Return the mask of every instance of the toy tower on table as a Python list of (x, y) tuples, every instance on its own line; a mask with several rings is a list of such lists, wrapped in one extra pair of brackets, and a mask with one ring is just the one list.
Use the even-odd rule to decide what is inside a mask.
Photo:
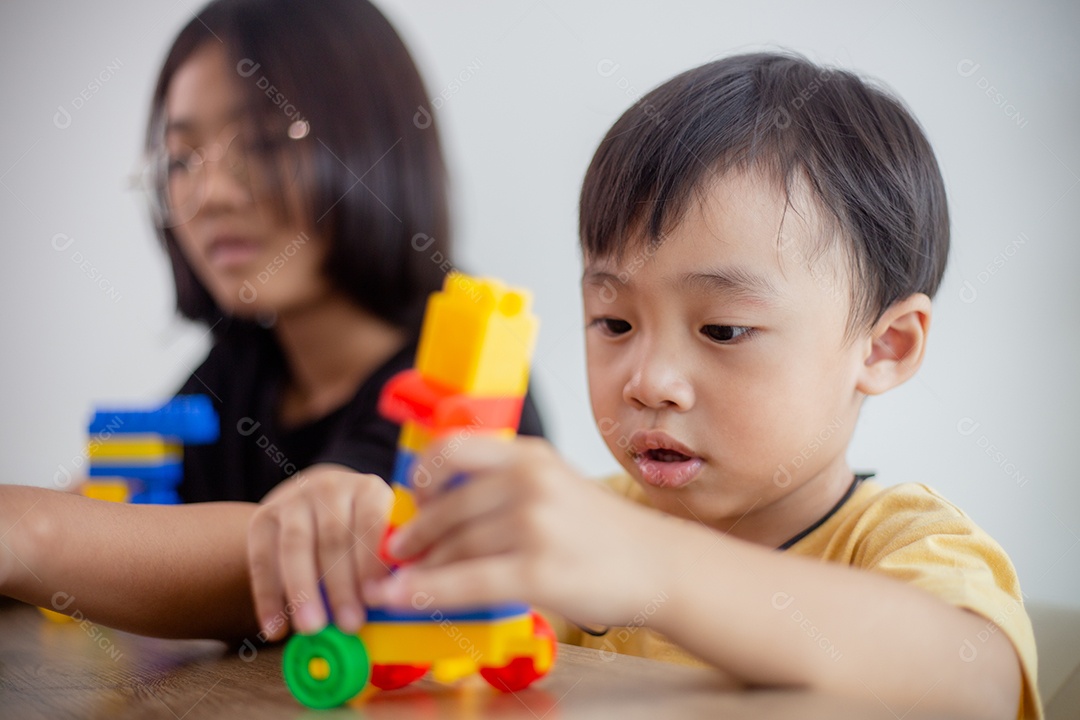
[[(538, 325), (530, 310), (531, 296), (525, 291), (506, 287), (497, 281), (451, 273), (442, 290), (429, 298), (414, 369), (401, 373), (386, 384), (380, 399), (380, 412), (402, 425), (393, 477), (394, 502), (379, 552), (388, 565), (395, 563), (383, 551), (387, 537), (416, 514), (411, 487), (430, 478), (417, 459), (432, 441), (443, 436), (486, 434), (511, 438), (515, 435), (527, 389), (529, 365)], [(541, 616), (522, 603), (454, 610), (438, 610), (438, 597), (429, 606), (406, 610), (368, 607), (366, 623), (356, 636), (346, 635), (332, 625), (315, 635), (295, 635), (286, 646), (283, 665), (286, 682), (296, 698), (310, 707), (335, 707), (358, 695), (368, 684), (386, 690), (405, 686), (431, 671), (435, 680), (447, 683), (478, 671), (492, 686), (505, 691), (521, 690), (548, 672), (554, 661), (556, 644), (553, 632)]]
[(154, 409), (108, 408), (97, 409), (88, 428), (90, 437), (87, 454), (90, 460), (89, 480), (82, 488), (82, 494), (95, 498), (149, 504), (179, 504), (177, 489), (182, 478), (182, 461), (183, 445), (211, 444), (219, 438), (219, 421), (210, 399), (203, 395), (186, 395), (173, 398), (162, 406)]

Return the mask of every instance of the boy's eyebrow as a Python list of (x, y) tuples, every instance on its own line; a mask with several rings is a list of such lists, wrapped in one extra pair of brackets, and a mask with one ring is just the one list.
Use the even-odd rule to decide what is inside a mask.
[[(709, 268), (702, 271), (684, 274), (675, 283), (703, 293), (727, 295), (739, 299), (764, 304), (774, 304), (781, 296), (781, 292), (770, 279), (733, 265), (733, 267)], [(582, 281), (586, 287), (602, 289), (606, 286), (632, 289), (629, 276), (625, 281), (618, 275), (602, 270), (594, 269), (585, 271)]]
[(768, 304), (781, 298), (781, 293), (775, 285), (768, 277), (751, 272), (737, 266), (720, 268), (710, 268), (703, 271), (685, 274), (680, 278), (680, 282), (700, 291), (731, 295), (739, 298)]

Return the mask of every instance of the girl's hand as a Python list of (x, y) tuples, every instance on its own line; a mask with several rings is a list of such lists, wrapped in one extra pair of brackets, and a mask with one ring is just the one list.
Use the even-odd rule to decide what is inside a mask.
[[(389, 552), (400, 559), (419, 558), (390, 577), (365, 583), (364, 596), (369, 604), (402, 607), (455, 607), (517, 600), (535, 604), (583, 623), (625, 624), (666, 585), (663, 538), (676, 522), (623, 500), (569, 468), (546, 441), (524, 437), (508, 442), (488, 438), (454, 439), (436, 445), (421, 457), (414, 481), (419, 513), (391, 537)], [(462, 474), (466, 477), (460, 484), (452, 479)]]
[(362, 582), (388, 572), (376, 552), (393, 495), (387, 483), (377, 476), (357, 473), (341, 465), (314, 465), (279, 485), (265, 497), (249, 524), (248, 553), (255, 610), (265, 637), (274, 641), (285, 635), (290, 621), (298, 632), (313, 633), (326, 626), (327, 619), (319, 586), (323, 582), (336, 624), (345, 632), (356, 632), (365, 620), (359, 592)]

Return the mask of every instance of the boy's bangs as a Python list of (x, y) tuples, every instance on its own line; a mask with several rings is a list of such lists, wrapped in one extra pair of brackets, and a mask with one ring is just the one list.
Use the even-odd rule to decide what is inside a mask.
[(821, 243), (810, 252), (822, 252), (839, 238), (852, 274), (852, 326), (873, 321), (892, 303), (917, 291), (933, 296), (943, 275), (949, 242), (948, 218), (943, 182), (930, 146), (918, 124), (900, 102), (846, 70), (820, 67), (794, 54), (758, 53), (727, 58), (687, 71), (649, 92), (618, 119), (601, 143), (586, 173), (580, 200), (579, 230), (582, 250), (587, 257), (621, 259), (630, 248), (657, 243), (684, 218), (692, 203), (709, 190), (715, 179), (733, 171), (756, 172), (775, 183), (787, 201), (787, 212), (797, 211), (791, 199), (806, 196), (822, 224)]

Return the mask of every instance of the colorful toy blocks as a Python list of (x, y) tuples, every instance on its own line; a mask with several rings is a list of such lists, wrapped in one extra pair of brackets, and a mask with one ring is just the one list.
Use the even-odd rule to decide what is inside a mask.
[(115, 432), (128, 435), (151, 434), (174, 438), (183, 444), (195, 445), (212, 443), (219, 438), (219, 420), (209, 397), (202, 395), (178, 395), (163, 405), (154, 409), (104, 408), (96, 411), (90, 423), (88, 431), (91, 436)]
[[(529, 364), (538, 328), (528, 293), (497, 282), (454, 273), (447, 277), (443, 290), (429, 299), (414, 369), (400, 374), (385, 385), (379, 404), (381, 413), (402, 425), (392, 482), (395, 498), (380, 549), (385, 561), (394, 564), (382, 549), (390, 535), (415, 515), (412, 487), (425, 481), (428, 471), (416, 461), (431, 441), (456, 433), (483, 434), (510, 438), (516, 433), (528, 381)], [(478, 671), (492, 686), (505, 691), (521, 690), (548, 672), (557, 653), (554, 634), (543, 618), (521, 603), (449, 611), (438, 610), (430, 600), (412, 610), (368, 608), (366, 623), (357, 635), (347, 635), (332, 625), (315, 635), (296, 635), (287, 643), (282, 664), (286, 683), (299, 702), (314, 708), (335, 707), (358, 695), (368, 685), (385, 690), (403, 687), (430, 672), (436, 681), (449, 682)]]
[[(219, 435), (219, 420), (209, 397), (201, 395), (176, 396), (160, 407), (150, 409), (118, 408), (97, 409), (88, 427), (90, 437), (87, 453), (90, 461), (89, 480), (81, 491), (88, 496), (153, 504), (175, 504), (180, 502), (176, 490), (182, 478), (182, 454), (184, 445), (206, 444), (216, 441)], [(117, 484), (122, 479), (129, 489), (128, 496), (121, 499)]]

